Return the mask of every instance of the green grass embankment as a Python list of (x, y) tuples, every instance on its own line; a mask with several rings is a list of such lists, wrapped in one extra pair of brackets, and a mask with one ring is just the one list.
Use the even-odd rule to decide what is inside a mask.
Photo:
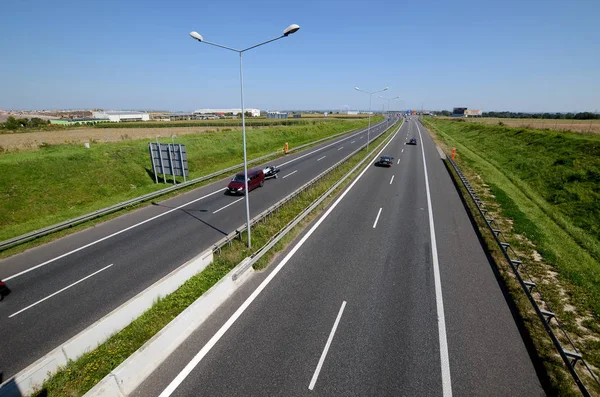
[[(78, 145), (52, 145), (43, 147), (36, 151), (13, 152), (0, 154), (0, 240), (4, 240), (97, 210), (166, 187), (163, 183), (155, 184), (151, 169), (147, 144), (148, 139), (113, 143), (92, 143), (90, 150)], [(206, 133), (182, 136), (176, 141), (186, 145), (191, 179), (243, 162), (242, 137), (238, 130), (233, 132)], [(274, 127), (266, 129), (252, 129), (247, 131), (248, 158), (252, 159), (278, 150), (287, 142), (291, 148), (344, 131), (366, 126), (367, 120), (336, 120), (331, 122), (306, 125)]]

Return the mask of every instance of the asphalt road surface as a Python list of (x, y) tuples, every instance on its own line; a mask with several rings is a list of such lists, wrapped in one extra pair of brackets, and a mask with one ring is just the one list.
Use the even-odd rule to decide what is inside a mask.
[[(220, 181), (103, 223), (81, 232), (0, 261), (0, 279), (5, 280), (12, 292), (0, 305), (0, 372), (5, 380), (69, 339), (231, 232), (246, 222), (244, 198), (225, 195), (224, 190), (231, 176)], [(253, 190), (249, 195), (251, 217), (258, 214), (362, 145), (366, 144), (367, 134), (365, 129), (269, 163), (281, 167), (279, 178), (266, 180), (264, 187)], [(371, 127), (370, 138), (384, 131), (386, 123)]]
[[(463, 205), (430, 137), (418, 121), (409, 121), (382, 152), (395, 157), (393, 167), (382, 168), (369, 164), (356, 182), (337, 199), (266, 271), (254, 276), (147, 379), (134, 394), (138, 396), (297, 396), (312, 395), (335, 396), (541, 396), (544, 391), (512, 313)], [(415, 147), (404, 144), (412, 136), (419, 142)]]

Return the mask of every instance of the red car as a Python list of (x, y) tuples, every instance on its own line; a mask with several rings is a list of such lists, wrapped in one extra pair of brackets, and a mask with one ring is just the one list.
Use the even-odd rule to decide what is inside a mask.
[(0, 302), (4, 297), (4, 296), (9, 294), (10, 292), (10, 291), (3, 281), (0, 280)]
[[(244, 172), (242, 171), (235, 175), (229, 184), (226, 189), (226, 193), (233, 194), (245, 194)], [(264, 181), (265, 177), (262, 169), (252, 169), (248, 171), (248, 190), (250, 191), (257, 187), (261, 187), (264, 185)]]

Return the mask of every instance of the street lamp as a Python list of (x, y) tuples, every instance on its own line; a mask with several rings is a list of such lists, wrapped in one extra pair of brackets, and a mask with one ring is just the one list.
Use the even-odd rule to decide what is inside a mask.
[(355, 87), (355, 90), (368, 94), (369, 94), (369, 106), (368, 127), (368, 132), (367, 149), (367, 153), (369, 149), (370, 135), (370, 131), (371, 105), (372, 95), (376, 93), (382, 92), (388, 90), (388, 86), (383, 89), (376, 91), (372, 92), (368, 92), (360, 89), (357, 87)]
[(382, 96), (379, 96), (380, 98), (388, 101), (388, 119), (387, 123), (389, 128), (389, 121), (390, 105), (391, 101), (396, 100), (400, 98), (400, 96), (399, 96), (392, 98), (386, 98)]
[(248, 248), (251, 248), (251, 240), (250, 217), (249, 202), (247, 162), (246, 145), (245, 114), (243, 89), (242, 54), (247, 51), (271, 42), (278, 40), (296, 32), (300, 29), (299, 25), (293, 24), (287, 27), (280, 36), (244, 49), (240, 50), (225, 46), (210, 42), (204, 40), (203, 36), (196, 32), (191, 32), (190, 36), (194, 39), (202, 43), (218, 47), (239, 53), (240, 67), (240, 87), (241, 101), (242, 123), (243, 145), (244, 170), (245, 182), (244, 181), (245, 191), (246, 219), (248, 240), (247, 242)]

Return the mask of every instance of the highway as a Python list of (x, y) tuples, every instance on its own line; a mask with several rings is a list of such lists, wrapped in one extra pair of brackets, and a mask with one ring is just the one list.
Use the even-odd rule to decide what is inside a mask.
[[(544, 391), (511, 310), (457, 192), (428, 133), (417, 121), (409, 121), (381, 153), (395, 157), (393, 167), (382, 168), (369, 164), (354, 182), (263, 272), (256, 275), (246, 284), (161, 365), (135, 392), (135, 396), (302, 396), (309, 395), (338, 396), (542, 396)], [(407, 146), (404, 142), (413, 137), (417, 139), (418, 146)]]
[[(0, 261), (0, 278), (6, 282), (12, 292), (0, 305), (0, 371), (4, 381), (69, 339), (231, 232), (246, 222), (244, 198), (225, 195), (224, 190), (232, 176), (219, 181), (173, 198), (124, 215), (91, 228)], [(250, 209), (252, 218), (362, 145), (366, 145), (367, 135), (364, 129), (268, 163), (281, 167), (280, 178), (265, 181), (264, 187), (253, 190), (250, 194)], [(385, 122), (371, 128), (371, 138), (385, 130)]]

